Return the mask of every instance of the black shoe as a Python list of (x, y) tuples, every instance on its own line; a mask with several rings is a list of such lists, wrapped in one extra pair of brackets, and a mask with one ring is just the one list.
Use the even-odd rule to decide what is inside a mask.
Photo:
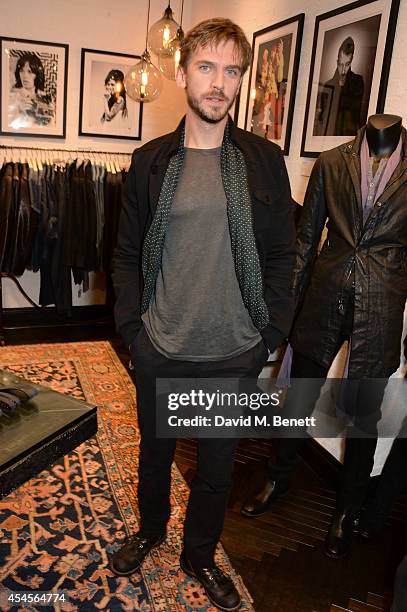
[(241, 598), (233, 582), (229, 576), (225, 575), (219, 567), (215, 565), (207, 568), (193, 568), (187, 559), (184, 550), (180, 558), (180, 567), (186, 574), (198, 580), (203, 587), (209, 600), (219, 609), (225, 611), (233, 611), (239, 609), (241, 602)]
[(329, 557), (335, 559), (339, 559), (348, 555), (350, 551), (354, 530), (357, 525), (357, 516), (353, 512), (337, 510), (334, 515), (325, 540), (324, 547), (324, 553)]
[(275, 501), (287, 493), (290, 484), (286, 483), (282, 484), (274, 480), (267, 480), (263, 488), (259, 493), (248, 500), (241, 509), (241, 515), (252, 518), (260, 516), (266, 512)]
[(110, 563), (110, 567), (114, 573), (120, 576), (126, 576), (131, 574), (139, 568), (145, 558), (152, 549), (158, 546), (166, 540), (166, 534), (153, 538), (144, 537), (139, 530), (139, 532), (127, 538), (124, 544), (113, 556)]

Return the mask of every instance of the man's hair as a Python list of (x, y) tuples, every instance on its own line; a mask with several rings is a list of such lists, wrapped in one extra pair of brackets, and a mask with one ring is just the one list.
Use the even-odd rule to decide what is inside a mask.
[(179, 65), (185, 70), (192, 55), (198, 47), (217, 46), (222, 42), (226, 42), (232, 40), (240, 57), (242, 76), (245, 72), (250, 64), (252, 54), (250, 45), (243, 31), (239, 26), (228, 19), (222, 18), (213, 18), (201, 22), (189, 31), (181, 43), (181, 55)]
[(353, 57), (354, 52), (355, 44), (354, 46), (354, 41), (351, 37), (347, 37), (342, 43), (338, 51), (338, 57), (341, 52), (346, 55), (352, 55)]

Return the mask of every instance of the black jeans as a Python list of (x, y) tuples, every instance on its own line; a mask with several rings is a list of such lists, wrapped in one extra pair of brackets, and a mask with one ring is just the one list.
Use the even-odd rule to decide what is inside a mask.
[[(170, 513), (171, 466), (174, 456), (176, 439), (156, 438), (156, 395), (155, 384), (156, 378), (228, 378), (257, 378), (267, 360), (268, 352), (262, 340), (255, 347), (236, 357), (216, 362), (193, 362), (169, 359), (156, 350), (152, 344), (143, 326), (131, 346), (131, 356), (135, 367), (138, 419), (141, 436), (138, 473), (139, 477), (138, 494), (141, 528), (145, 536), (156, 536), (165, 532)], [(194, 567), (206, 567), (213, 564), (214, 553), (223, 528), (224, 517), (231, 486), (235, 451), (239, 439), (198, 439), (198, 468), (192, 483), (184, 527), (184, 545), (187, 556)]]
[[(355, 513), (359, 512), (365, 498), (374, 461), (374, 456), (377, 443), (377, 422), (380, 418), (380, 409), (387, 380), (366, 380), (346, 382), (346, 391), (353, 406), (353, 419), (357, 437), (350, 426), (347, 431), (344, 461), (343, 480), (337, 496), (337, 507)], [(329, 369), (294, 351), (291, 372), (292, 379), (299, 379), (287, 393), (286, 402), (289, 406), (290, 416), (306, 417), (312, 414)], [(297, 465), (298, 453), (305, 440), (305, 436), (301, 438), (284, 438), (280, 440), (276, 460), (269, 468), (270, 478), (284, 486), (288, 484), (290, 475)], [(339, 341), (338, 350), (343, 342), (349, 337), (353, 320), (349, 315), (344, 319), (343, 333)], [(366, 431), (366, 437), (361, 437), (361, 431)]]

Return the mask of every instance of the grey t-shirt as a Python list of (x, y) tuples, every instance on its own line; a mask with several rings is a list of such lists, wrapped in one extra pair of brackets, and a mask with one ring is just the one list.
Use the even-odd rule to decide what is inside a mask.
[(243, 302), (235, 271), (231, 248), (225, 195), (222, 182), (220, 163), (220, 149), (200, 149), (186, 148), (183, 168), (172, 205), (165, 240), (161, 268), (158, 276), (154, 295), (146, 312), (142, 318), (151, 341), (157, 350), (169, 358), (192, 361), (209, 361), (224, 360), (249, 350), (262, 339)]

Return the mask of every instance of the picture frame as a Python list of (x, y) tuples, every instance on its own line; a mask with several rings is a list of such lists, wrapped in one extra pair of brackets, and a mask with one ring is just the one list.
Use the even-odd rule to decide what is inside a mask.
[(125, 92), (124, 79), (130, 67), (140, 61), (140, 56), (114, 52), (89, 49), (82, 48), (81, 53), (81, 72), (80, 95), (79, 124), (79, 136), (86, 136), (134, 140), (141, 140), (142, 118), (143, 105), (131, 99)]
[(316, 16), (305, 114), (300, 155), (306, 157), (316, 157), (323, 151), (336, 147), (354, 138), (358, 129), (363, 126), (370, 115), (383, 112), (384, 108), (399, 6), (400, 0), (359, 0), (350, 4), (320, 15)]
[(276, 143), (282, 148), (284, 155), (288, 155), (289, 151), (301, 46), (304, 23), (304, 13), (302, 13), (258, 31), (253, 34), (253, 56), (250, 68), (245, 116), (245, 129)]
[(23, 137), (35, 137), (66, 138), (66, 102), (69, 46), (65, 44), (14, 38), (1, 36), (0, 41), (1, 58), (0, 65), (0, 133), (4, 135)]

